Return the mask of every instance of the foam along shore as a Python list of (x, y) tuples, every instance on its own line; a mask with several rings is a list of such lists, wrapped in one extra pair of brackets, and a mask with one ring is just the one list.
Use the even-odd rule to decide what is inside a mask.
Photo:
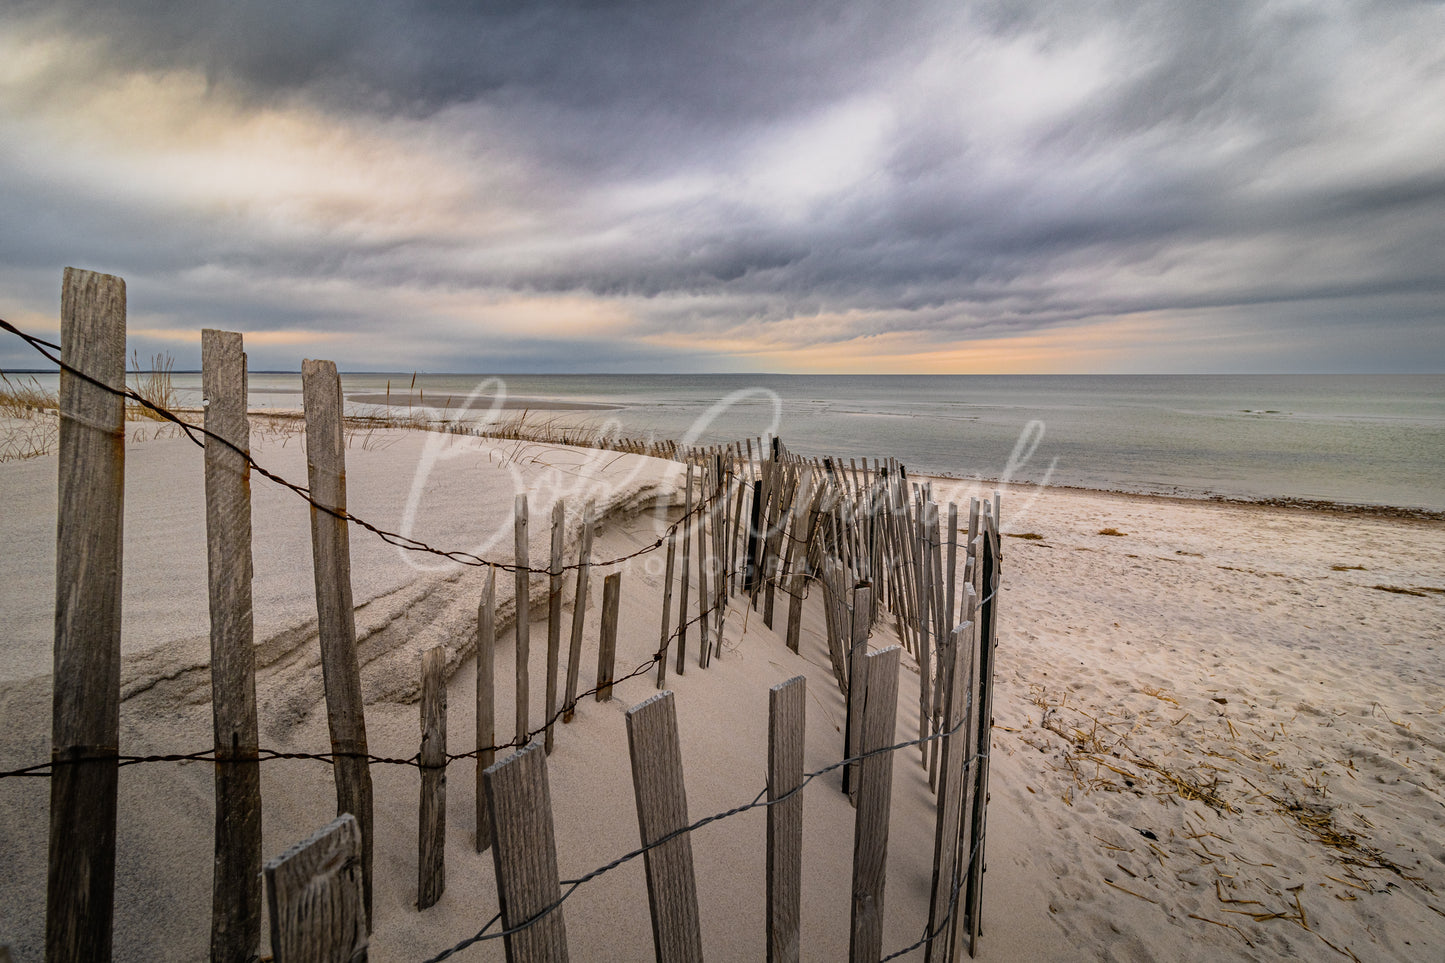
[[(1445, 951), (1444, 730), (1439, 626), (1445, 623), (1445, 527), (1438, 523), (1025, 488), (1003, 491), (1004, 551), (982, 960), (1430, 959)], [(530, 491), (532, 559), (543, 558), (551, 497), (611, 507), (593, 556), (622, 557), (656, 541), (659, 511), (676, 518), (677, 464), (608, 452), (397, 431), (357, 433), (347, 453), (350, 509), (384, 528), (487, 556), (510, 557), (512, 496)], [(137, 754), (206, 750), (211, 742), (200, 450), (134, 426), (127, 464), (122, 752)], [(676, 694), (691, 817), (749, 803), (765, 783), (767, 687), (799, 673), (809, 678), (805, 769), (821, 768), (841, 755), (842, 700), (830, 676), (820, 608), (809, 606), (797, 656), (749, 609), (733, 604), (720, 657), (667, 679)], [(469, 750), (474, 706), (472, 643), (480, 570), (424, 562), (353, 528), (351, 546), (370, 751), (403, 758), (416, 753), (418, 654), (436, 643), (448, 646), (449, 750)], [(121, 769), (115, 958), (184, 961), (205, 955), (210, 910), (212, 770), (208, 764), (158, 763)], [(1, 464), (5, 647), (0, 663), (0, 770), (48, 758), (56, 471), (54, 455)], [(280, 750), (323, 751), (329, 746), (315, 638), (307, 510), (301, 499), (253, 476), (258, 676), (262, 745)], [(375, 765), (377, 882), (373, 959), (427, 959), (478, 931), (497, 909), (490, 854), (472, 851), (472, 769), (462, 762), (448, 778), (447, 892), (432, 909), (416, 911), (416, 770)], [(609, 703), (583, 702), (549, 760), (561, 877), (574, 878), (636, 847), (638, 839), (622, 712), (656, 691), (650, 678), (621, 682)], [(764, 816), (757, 810), (693, 833), (704, 947), (711, 958), (763, 959)], [(803, 955), (808, 960), (846, 957), (853, 815), (833, 773), (805, 791)], [(45, 779), (0, 779), (0, 936), (25, 960), (42, 958), (48, 789)], [(888, 952), (917, 940), (927, 913), (934, 805), (916, 752), (895, 763), (884, 947)], [(651, 957), (643, 863), (637, 859), (578, 889), (563, 907), (572, 953), (589, 961)], [(335, 809), (329, 765), (300, 759), (263, 765), (265, 853), (273, 856), (329, 820)], [(661, 553), (648, 553), (624, 568), (618, 672), (649, 659), (659, 640)], [(300, 436), (256, 432), (255, 457), (296, 481), (306, 476)], [(498, 578), (502, 621), (495, 675), (512, 678), (511, 579)], [(540, 719), (543, 646), (533, 625), (533, 719)], [(510, 737), (510, 688), (498, 684), (498, 733)], [(917, 732), (916, 699), (900, 698), (899, 733)], [(589, 618), (581, 678), (590, 681), (598, 627)], [(502, 959), (496, 940), (467, 949), (458, 959)], [(603, 581), (594, 571), (588, 609), (597, 611)], [(901, 691), (916, 687), (916, 668), (904, 661)], [(881, 625), (872, 644), (893, 641)]]

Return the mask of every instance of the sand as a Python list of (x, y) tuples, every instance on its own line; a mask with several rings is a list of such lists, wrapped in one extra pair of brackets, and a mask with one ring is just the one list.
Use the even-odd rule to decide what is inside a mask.
[[(1445, 952), (1444, 737), (1439, 626), (1445, 623), (1445, 524), (1053, 490), (1004, 490), (1004, 527), (1005, 539), (982, 960), (1433, 959)], [(512, 495), (531, 492), (532, 559), (543, 558), (550, 501), (562, 495), (575, 516), (587, 496), (610, 510), (595, 555), (618, 557), (654, 543), (661, 519), (677, 517), (676, 466), (652, 459), (531, 444), (379, 431), (354, 436), (347, 457), (352, 511), (388, 528), (486, 556), (510, 558)], [(135, 754), (203, 750), (210, 742), (200, 452), (187, 442), (135, 425), (128, 458), (122, 751)], [(749, 802), (765, 787), (767, 687), (799, 673), (808, 676), (807, 769), (839, 758), (843, 703), (827, 665), (820, 610), (810, 606), (797, 656), (758, 617), (735, 604), (713, 666), (669, 675), (679, 714), (689, 811), (694, 818)], [(353, 530), (352, 553), (370, 750), (406, 757), (417, 751), (419, 653), (435, 643), (449, 647), (449, 749), (470, 749), (474, 712), (472, 637), (480, 571), (414, 559)], [(188, 960), (204, 956), (209, 922), (212, 770), (204, 762), (122, 768), (115, 938), (117, 960)], [(377, 803), (374, 960), (426, 959), (476, 932), (497, 910), (490, 855), (472, 852), (473, 766), (465, 761), (448, 770), (447, 892), (434, 908), (415, 910), (417, 771), (407, 766), (373, 766)], [(49, 456), (0, 465), (4, 648), (0, 664), (0, 770), (48, 757), (55, 460)], [(304, 502), (257, 479), (255, 494), (258, 685), (263, 746), (314, 751), (326, 749)], [(548, 760), (562, 878), (574, 878), (636, 847), (638, 839), (622, 712), (656, 691), (649, 678), (620, 683), (610, 703), (584, 702)], [(694, 833), (704, 946), (711, 959), (763, 957), (764, 815), (756, 810)], [(44, 779), (0, 779), (0, 934), (24, 961), (41, 959), (48, 785)], [(853, 814), (831, 773), (806, 790), (803, 945), (807, 959), (845, 958)], [(932, 850), (932, 800), (916, 751), (896, 760), (884, 951), (911, 944), (923, 929)], [(563, 908), (574, 959), (651, 958), (642, 865), (638, 859), (578, 889)], [(263, 766), (265, 853), (273, 856), (335, 813), (328, 765), (288, 760)], [(619, 671), (648, 660), (659, 640), (661, 552), (625, 566)], [(303, 481), (302, 439), (274, 430), (254, 440), (258, 460)], [(900, 675), (899, 737), (916, 730), (916, 669), (906, 659)], [(497, 678), (513, 674), (510, 579), (503, 578)], [(543, 623), (533, 622), (533, 718), (541, 717)], [(580, 676), (591, 685), (597, 628), (590, 618)], [(511, 737), (512, 706), (503, 696), (496, 711), (499, 735)], [(454, 958), (502, 959), (495, 941)], [(589, 611), (600, 603), (601, 575), (594, 570)]]

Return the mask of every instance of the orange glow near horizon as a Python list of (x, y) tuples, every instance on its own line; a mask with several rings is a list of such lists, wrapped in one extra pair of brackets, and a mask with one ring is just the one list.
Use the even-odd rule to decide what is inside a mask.
[[(925, 332), (905, 331), (863, 336), (828, 344), (762, 344), (743, 338), (656, 337), (648, 339), (652, 344), (705, 350), (747, 361), (754, 370), (807, 374), (861, 374), (884, 373), (915, 374), (1053, 374), (1118, 369), (1137, 356), (1142, 346), (1171, 353), (1178, 348), (1177, 337), (1160, 318), (1138, 316), (1103, 320), (1031, 333), (932, 343)], [(821, 319), (806, 319), (814, 324), (830, 323)]]

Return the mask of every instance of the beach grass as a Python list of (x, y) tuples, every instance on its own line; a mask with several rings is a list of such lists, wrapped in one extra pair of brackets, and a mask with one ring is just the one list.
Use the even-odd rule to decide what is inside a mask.
[(53, 450), (58, 442), (58, 426), (56, 414), (58, 407), (58, 394), (42, 387), (34, 377), (12, 380), (0, 371), (0, 462), (41, 456)]
[[(151, 356), (149, 369), (141, 369), (138, 354), (133, 352), (131, 362), (130, 389), (151, 404), (169, 411), (178, 407), (178, 397), (172, 382), (173, 357), (167, 352)], [(126, 417), (165, 421), (162, 416), (141, 404), (132, 403), (126, 405)]]

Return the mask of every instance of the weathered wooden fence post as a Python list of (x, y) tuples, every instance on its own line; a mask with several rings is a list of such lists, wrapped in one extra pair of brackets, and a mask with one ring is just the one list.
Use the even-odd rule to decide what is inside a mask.
[(749, 524), (745, 537), (745, 564), (743, 582), (743, 592), (750, 594), (754, 592), (760, 577), (759, 563), (761, 518), (763, 491), (763, 481), (759, 478), (753, 482)]
[(503, 928), (518, 931), (504, 937), (509, 963), (564, 963), (568, 958), (563, 909), (558, 903), (560, 891), (555, 840), (545, 750), (536, 741), (484, 773), (492, 820), (494, 863)]
[(992, 719), (992, 684), (996, 643), (997, 595), (1000, 586), (999, 565), (998, 493), (995, 493), (992, 515), (986, 503), (981, 522), (980, 578), (982, 597), (978, 603), (979, 641), (979, 702), (977, 708), (978, 752), (977, 786), (974, 800), (967, 918), (970, 924), (970, 956), (975, 955), (981, 928), (981, 892), (985, 861), (986, 831)]
[(248, 961), (256, 955), (261, 935), (262, 901), (262, 815), (258, 753), (259, 742), (254, 669), (252, 583), (252, 533), (248, 454), (247, 369), (241, 334), (207, 329), (202, 332), (203, 393), (205, 400), (204, 428), (235, 448), (210, 438), (205, 445), (205, 475), (215, 778), (215, 819), (211, 947), (211, 961)]
[(548, 644), (545, 689), (544, 746), (546, 753), (551, 754), (554, 744), (554, 724), (557, 711), (562, 609), (563, 571), (563, 554), (565, 530), (565, 506), (560, 497), (553, 505), (551, 521), (551, 554), (549, 567)]
[(361, 867), (362, 833), (354, 816), (345, 813), (315, 834), (265, 864), (270, 922), (271, 950), (275, 963), (361, 963), (367, 959), (369, 921), (365, 911)]
[(686, 635), (688, 620), (688, 606), (690, 573), (691, 517), (693, 502), (692, 494), (693, 480), (693, 465), (689, 462), (686, 473), (685, 513), (678, 529), (682, 544), (679, 610), (677, 627), (678, 643), (675, 670), (678, 675), (683, 675), (685, 671)]
[(491, 845), (491, 825), (484, 785), (484, 771), (492, 765), (495, 759), (495, 696), (494, 662), (495, 642), (495, 568), (489, 568), (487, 578), (478, 609), (476, 688), (476, 748), (475, 791), (476, 799), (475, 850), (481, 852)]
[(661, 690), (665, 682), (670, 642), (671, 621), (670, 617), (677, 535), (675, 531), (670, 533), (668, 539), (663, 589), (661, 623), (656, 686)]
[(700, 476), (701, 483), (698, 504), (697, 529), (698, 564), (698, 603), (700, 647), (698, 664), (700, 668), (707, 668), (709, 663), (710, 636), (708, 615), (710, 570), (706, 538), (708, 520), (711, 514), (710, 490), (710, 474), (704, 461)]
[[(47, 892), (46, 955), (49, 961), (106, 961), (111, 960), (118, 773), (122, 557), (125, 434), (123, 398), (62, 369), (60, 380), (56, 577), (49, 855)], [(62, 363), (117, 391), (124, 388), (126, 301), (125, 282), (118, 277), (65, 268), (61, 312)]]
[(770, 963), (796, 963), (800, 958), (803, 799), (801, 795), (805, 736), (806, 677), (797, 676), (771, 688), (769, 707), (768, 806), (767, 815), (767, 958)]
[(936, 814), (934, 863), (928, 929), (930, 938), (925, 950), (925, 963), (950, 959), (949, 936), (954, 919), (962, 910), (958, 853), (962, 804), (962, 785), (965, 778), (965, 750), (968, 744), (967, 701), (972, 688), (971, 663), (963, 659), (972, 638), (972, 624), (965, 623), (953, 629), (947, 651), (949, 656), (948, 668), (944, 670), (948, 683), (945, 705), (945, 722)]
[(619, 609), (621, 572), (615, 572), (605, 576), (599, 640), (596, 701), (605, 702), (611, 699), (615, 668), (616, 640)]
[[(872, 664), (867, 648), (870, 631), (869, 616), (871, 609), (871, 584), (864, 582), (855, 586), (853, 593), (851, 635), (848, 657), (848, 684), (844, 756), (850, 758), (861, 755), (864, 738), (865, 701), (867, 690), (867, 680)], [(844, 768), (844, 789), (856, 805), (862, 763), (854, 760)]]
[(339, 814), (352, 813), (360, 829), (362, 870), (366, 919), (370, 921), (372, 905), (372, 789), (356, 645), (347, 524), (341, 386), (335, 366), (331, 361), (303, 360), (303, 402), (305, 415), (312, 543), (322, 665)]
[(526, 493), (518, 493), (515, 503), (514, 534), (515, 633), (515, 744), (520, 747), (526, 743), (530, 734), (529, 721), (529, 670), (530, 648), (528, 505)]
[(901, 650), (897, 645), (868, 656), (867, 691), (862, 751), (869, 755), (862, 762), (855, 820), (850, 953), (850, 963), (878, 963), (882, 953), (885, 881), (893, 764), (893, 753), (885, 750), (892, 745), (896, 726), (899, 657)]
[(575, 713), (585, 615), (586, 611), (592, 546), (595, 521), (595, 511), (593, 503), (589, 501), (584, 509), (580, 542), (573, 614), (570, 637), (564, 714), (562, 718), (564, 723), (571, 721)]
[(660, 843), (662, 839), (688, 826), (685, 788), (672, 692), (664, 690), (626, 712), (626, 720), (641, 841), (643, 847), (657, 963), (702, 961), (699, 915), (690, 834), (682, 833)]
[(418, 908), (423, 910), (438, 902), (445, 889), (446, 771), (446, 652), (444, 646), (435, 646), (422, 654), (420, 712), (422, 733), (418, 760), (421, 773), (418, 844)]

